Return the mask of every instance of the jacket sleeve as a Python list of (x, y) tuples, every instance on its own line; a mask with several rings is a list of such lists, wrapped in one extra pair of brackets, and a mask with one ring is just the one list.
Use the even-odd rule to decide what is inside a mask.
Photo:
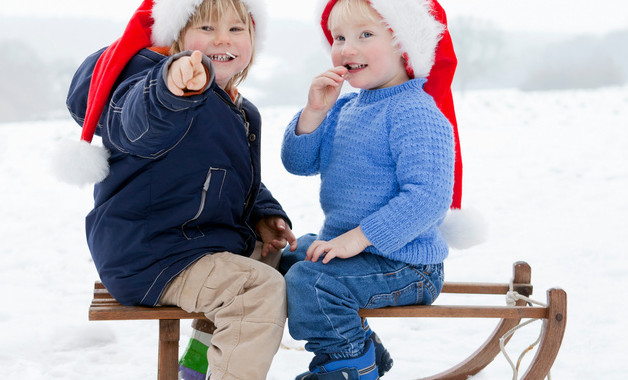
[[(192, 52), (184, 52), (163, 60), (147, 70), (141, 71), (123, 81), (114, 92), (107, 111), (107, 118), (104, 125), (103, 138), (118, 150), (139, 156), (150, 158), (157, 158), (174, 146), (185, 136), (198, 110), (205, 102), (210, 91), (206, 91), (215, 84), (212, 76), (205, 87), (199, 94), (191, 96), (176, 96), (169, 91), (166, 84), (168, 70), (173, 61)], [(203, 60), (208, 72), (213, 73), (211, 62), (205, 55)]]
[(263, 183), (262, 183), (255, 202), (249, 217), (249, 225), (254, 228), (261, 219), (270, 216), (278, 216), (283, 218), (290, 226), (292, 229), (292, 223), (278, 201), (272, 196), (271, 192), (267, 189)]
[[(94, 68), (100, 56), (106, 48), (104, 48), (88, 56), (85, 60), (78, 68), (70, 84), (68, 95), (66, 101), (66, 105), (73, 119), (81, 126), (83, 125), (86, 112), (88, 95), (92, 76)], [(96, 130), (96, 135), (101, 136), (102, 124), (103, 119), (101, 115), (101, 119), (98, 124)]]
[[(184, 136), (197, 110), (207, 98), (210, 88), (215, 85), (211, 61), (204, 55), (203, 62), (210, 77), (204, 89), (197, 95), (180, 97), (172, 94), (167, 88), (166, 81), (168, 69), (174, 60), (192, 52), (185, 52), (157, 61), (138, 53), (129, 63), (115, 86), (107, 105), (101, 116), (95, 133), (103, 138), (103, 143), (110, 149), (150, 158), (156, 158), (173, 146)], [(86, 59), (77, 70), (71, 83), (67, 100), (67, 106), (74, 120), (82, 126), (85, 118), (89, 89), (94, 68), (100, 56), (105, 49), (103, 48)]]

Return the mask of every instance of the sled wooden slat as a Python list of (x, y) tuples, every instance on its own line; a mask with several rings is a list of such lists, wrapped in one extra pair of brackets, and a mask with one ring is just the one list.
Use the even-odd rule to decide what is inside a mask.
[(103, 304), (98, 304), (91, 305), (89, 315), (89, 319), (93, 321), (102, 320), (139, 320), (186, 319), (201, 319), (205, 316), (201, 313), (188, 313), (177, 307), (160, 307), (156, 308), (144, 307), (132, 307), (117, 305), (111, 303)]
[[(516, 306), (472, 305), (418, 305), (391, 307), (376, 309), (359, 309), (360, 317), (375, 318), (379, 317), (396, 318), (494, 318), (499, 320), (498, 325), (483, 345), (464, 361), (448, 370), (422, 380), (462, 380), (477, 373), (491, 362), (499, 353), (499, 339), (512, 328), (518, 325), (523, 318), (543, 319), (542, 337), (536, 354), (522, 380), (542, 380), (548, 373), (556, 357), (564, 335), (566, 320), (566, 294), (564, 290), (555, 288), (547, 291), (547, 307), (527, 306), (524, 301), (518, 301)], [(89, 320), (95, 321), (116, 320), (159, 320), (158, 376), (158, 380), (175, 380), (178, 376), (178, 351), (181, 319), (204, 319), (203, 313), (188, 313), (178, 307), (168, 306), (150, 307), (121, 305), (114, 299), (100, 282), (95, 282), (93, 297), (89, 310)], [(505, 295), (510, 289), (510, 284), (504, 283), (445, 282), (442, 293), (478, 295)], [(527, 263), (518, 262), (513, 265), (513, 289), (523, 296), (530, 296), (532, 292), (531, 277), (531, 269)]]
[[(509, 283), (481, 283), (459, 282), (446, 282), (443, 286), (442, 293), (461, 294), (490, 294), (494, 295), (505, 294), (509, 291)], [(518, 292), (520, 294), (528, 295), (532, 294), (532, 284), (514, 284), (513, 290)]]
[(442, 306), (438, 305), (424, 306), (417, 305), (415, 306), (391, 307), (376, 309), (362, 309), (359, 313), (361, 317), (368, 318), (378, 317), (405, 318), (417, 317), (428, 318), (493, 318), (514, 319), (529, 318), (542, 319), (547, 318), (547, 308), (541, 307), (528, 307), (522, 306), (518, 307), (498, 306)]

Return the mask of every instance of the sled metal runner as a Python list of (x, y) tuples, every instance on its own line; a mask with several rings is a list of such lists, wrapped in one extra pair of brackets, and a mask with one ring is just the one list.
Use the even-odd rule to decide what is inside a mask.
[[(542, 380), (547, 376), (559, 351), (565, 331), (567, 311), (567, 296), (565, 291), (559, 288), (553, 288), (546, 291), (547, 306), (528, 306), (524, 300), (518, 300), (514, 306), (458, 305), (418, 305), (391, 307), (376, 309), (359, 309), (359, 315), (364, 318), (494, 318), (499, 319), (497, 326), (485, 342), (464, 361), (445, 371), (420, 380), (464, 380), (480, 371), (493, 361), (500, 351), (500, 338), (521, 323), (522, 319), (542, 319), (541, 339), (534, 358), (521, 379), (526, 380)], [(89, 320), (159, 320), (158, 376), (158, 380), (175, 380), (178, 376), (178, 354), (181, 319), (205, 319), (203, 313), (189, 313), (177, 307), (169, 306), (152, 307), (132, 306), (122, 306), (112, 297), (100, 282), (96, 282), (94, 288), (94, 297), (89, 309)], [(511, 289), (528, 298), (532, 292), (530, 265), (524, 262), (516, 262), (513, 266), (512, 283), (445, 282), (442, 293), (478, 295), (506, 295)]]

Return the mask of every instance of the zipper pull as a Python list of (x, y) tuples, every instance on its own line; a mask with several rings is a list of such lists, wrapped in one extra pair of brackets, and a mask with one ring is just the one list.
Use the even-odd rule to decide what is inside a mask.
[(203, 187), (203, 191), (207, 192), (210, 184), (212, 175), (211, 171), (211, 167), (210, 169), (210, 172), (205, 181)]

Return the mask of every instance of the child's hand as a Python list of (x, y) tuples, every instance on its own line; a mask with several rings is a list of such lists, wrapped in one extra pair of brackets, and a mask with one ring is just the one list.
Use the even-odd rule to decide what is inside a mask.
[(264, 217), (257, 223), (256, 230), (261, 237), (263, 243), (261, 255), (262, 257), (266, 257), (270, 253), (279, 253), (289, 243), (291, 252), (297, 249), (297, 240), (286, 221), (282, 218), (278, 216)]
[(341, 258), (346, 259), (358, 255), (367, 247), (371, 245), (371, 243), (362, 232), (359, 226), (329, 241), (318, 240), (313, 242), (307, 250), (305, 260), (315, 262), (323, 255), (324, 255), (322, 262), (326, 264), (334, 258)]
[(197, 91), (202, 89), (207, 83), (207, 76), (204, 65), (202, 63), (202, 53), (199, 51), (194, 51), (191, 56), (180, 57), (173, 62), (169, 68), (167, 78), (167, 87), (174, 95), (183, 96), (185, 91)]
[(348, 74), (348, 69), (343, 66), (337, 66), (321, 74), (313, 79), (308, 96), (308, 104), (305, 106), (313, 111), (322, 111), (326, 113), (333, 105), (339, 96), (344, 80), (344, 75)]
[(311, 85), (308, 96), (308, 101), (300, 116), (296, 130), (296, 135), (312, 133), (320, 125), (325, 118), (327, 113), (331, 108), (339, 97), (344, 80), (344, 76), (348, 73), (348, 69), (343, 66), (338, 66), (329, 70), (314, 78)]

